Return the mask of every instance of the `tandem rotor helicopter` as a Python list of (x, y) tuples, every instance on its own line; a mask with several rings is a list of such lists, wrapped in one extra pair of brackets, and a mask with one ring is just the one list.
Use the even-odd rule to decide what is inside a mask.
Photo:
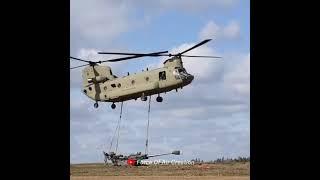
[[(115, 102), (121, 102), (141, 98), (142, 101), (146, 101), (148, 96), (157, 94), (158, 95), (156, 99), (157, 102), (162, 102), (163, 98), (159, 95), (162, 93), (168, 92), (175, 89), (177, 91), (178, 89), (188, 85), (193, 81), (194, 77), (193, 75), (189, 74), (183, 66), (182, 57), (218, 58), (222, 58), (215, 56), (197, 56), (183, 55), (186, 53), (210, 41), (212, 39), (206, 39), (184, 51), (176, 54), (168, 54), (168, 51), (149, 53), (130, 53), (108, 52), (98, 52), (98, 54), (129, 55), (129, 56), (118, 58), (95, 62), (74, 57), (70, 57), (70, 59), (84, 62), (87, 64), (69, 68), (73, 69), (86, 66), (82, 71), (82, 79), (83, 87), (82, 91), (86, 96), (95, 101), (94, 107), (98, 109), (98, 102), (112, 102), (111, 108), (114, 109), (116, 108)], [(166, 56), (171, 57), (163, 62), (164, 66), (160, 68), (139, 72), (122, 77), (118, 77), (113, 74), (111, 68), (107, 66), (98, 65), (107, 62), (117, 62), (147, 56), (151, 57)]]

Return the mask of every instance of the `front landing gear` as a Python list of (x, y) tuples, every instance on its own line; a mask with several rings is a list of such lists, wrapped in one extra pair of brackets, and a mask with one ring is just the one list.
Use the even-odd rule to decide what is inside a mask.
[(163, 98), (159, 96), (156, 98), (157, 103), (158, 102), (162, 102), (163, 100)]
[(116, 107), (117, 106), (113, 103), (111, 106), (112, 109), (115, 109)]
[(94, 108), (98, 108), (98, 103), (96, 103), (98, 102), (94, 103)]

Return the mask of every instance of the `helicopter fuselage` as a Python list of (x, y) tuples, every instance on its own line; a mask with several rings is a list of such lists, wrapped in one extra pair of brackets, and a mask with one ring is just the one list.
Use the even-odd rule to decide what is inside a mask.
[(113, 75), (110, 67), (106, 66), (100, 66), (88, 67), (83, 70), (83, 92), (90, 98), (95, 101), (112, 102), (121, 102), (134, 99), (141, 98), (152, 95), (168, 92), (175, 89), (181, 88), (191, 83), (194, 78), (194, 76), (186, 72), (183, 66), (181, 58), (177, 57), (172, 57), (174, 58), (169, 59), (164, 62), (164, 67), (132, 74), (122, 77), (117, 77)]

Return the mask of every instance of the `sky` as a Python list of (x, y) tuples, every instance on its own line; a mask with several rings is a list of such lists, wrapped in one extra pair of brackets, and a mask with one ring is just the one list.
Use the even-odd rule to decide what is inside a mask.
[[(206, 55), (221, 56), (221, 59), (189, 58), (183, 58), (184, 66), (188, 72), (196, 76), (191, 84), (181, 89), (162, 94), (163, 102), (159, 103), (155, 101), (156, 96), (152, 97), (151, 107), (149, 137), (149, 154), (166, 153), (180, 149), (183, 155), (160, 157), (166, 160), (189, 160), (197, 158), (205, 160), (212, 160), (222, 157), (234, 158), (240, 156), (250, 156), (250, 4), (249, 0), (159, 0), (155, 1), (145, 0), (70, 0), (70, 55), (76, 57), (96, 61), (119, 57), (115, 55), (98, 55), (98, 51), (131, 52), (149, 53), (168, 50), (171, 54), (180, 52), (205, 39), (213, 39), (208, 43), (185, 54), (188, 55)], [(116, 109), (111, 109), (111, 103), (100, 103), (98, 110), (93, 107), (94, 101), (88, 98), (81, 92), (82, 87), (81, 68), (70, 70), (70, 163), (104, 162), (102, 151), (109, 151), (110, 142), (119, 118), (120, 106), (119, 102)], [(124, 101), (118, 152), (125, 154), (144, 152), (146, 135), (148, 101), (144, 102), (139, 100)], [(147, 57), (128, 61), (103, 64), (110, 66), (114, 74), (120, 77), (146, 69), (161, 67), (165, 57)], [(71, 60), (71, 67), (84, 64)]]

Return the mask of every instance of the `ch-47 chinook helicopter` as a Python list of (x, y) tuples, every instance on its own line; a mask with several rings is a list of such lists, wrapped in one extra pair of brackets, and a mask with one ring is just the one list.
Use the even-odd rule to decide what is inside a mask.
[[(98, 54), (131, 55), (126, 57), (118, 58), (95, 62), (72, 57), (69, 58), (88, 63), (86, 64), (70, 68), (71, 69), (88, 66), (82, 70), (83, 87), (82, 92), (90, 98), (95, 101), (94, 107), (98, 109), (98, 102), (112, 102), (111, 108), (114, 109), (116, 108), (115, 102), (121, 102), (134, 99), (141, 98), (142, 101), (146, 101), (148, 96), (157, 94), (156, 102), (162, 102), (163, 98), (159, 95), (162, 93), (168, 92), (175, 89), (181, 88), (191, 83), (194, 78), (194, 76), (188, 73), (183, 66), (182, 57), (221, 58), (214, 56), (197, 56), (183, 55), (186, 53), (210, 41), (212, 39), (207, 39), (184, 51), (176, 54), (167, 54), (168, 51), (149, 53), (128, 53), (106, 52), (98, 52)], [(124, 77), (118, 77), (113, 74), (111, 68), (108, 66), (97, 65), (106, 62), (115, 62), (137, 58), (145, 57), (148, 56), (152, 57), (165, 56), (172, 57), (164, 61), (164, 66), (160, 68), (140, 72), (128, 75)]]

